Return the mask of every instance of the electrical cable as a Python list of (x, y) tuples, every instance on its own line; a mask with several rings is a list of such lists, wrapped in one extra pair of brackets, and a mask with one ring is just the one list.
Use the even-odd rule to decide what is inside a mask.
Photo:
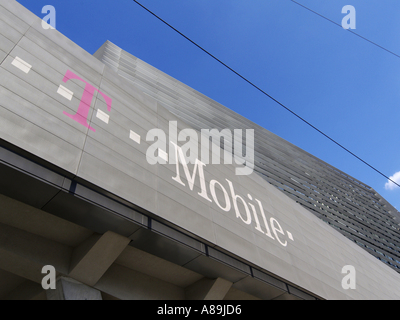
[[(353, 34), (370, 43), (378, 47), (399, 58), (400, 58), (400, 55), (397, 54), (374, 42), (366, 38), (355, 32), (350, 29), (345, 29), (348, 31)], [(341, 28), (343, 28), (342, 25), (328, 18), (313, 10), (294, 0), (289, 0), (296, 4), (319, 16), (332, 23), (340, 27)]]
[[(369, 167), (399, 187), (400, 185), (389, 177), (374, 167), (352, 152), (332, 138), (313, 125), (280, 102), (267, 93), (256, 85), (233, 69), (213, 55), (205, 49), (189, 38), (181, 32), (168, 23), (160, 17), (144, 6), (136, 0), (132, 0), (137, 4), (159, 20), (190, 42), (218, 62), (235, 74), (252, 86), (259, 91), (278, 104), (289, 112), (296, 117), (321, 134), (335, 144)], [(292, 1), (298, 4), (296, 1), (290, 0)]]

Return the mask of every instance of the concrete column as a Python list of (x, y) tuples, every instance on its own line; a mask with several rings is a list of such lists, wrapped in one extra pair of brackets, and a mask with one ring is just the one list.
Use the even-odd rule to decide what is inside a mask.
[(185, 289), (186, 300), (221, 300), (226, 296), (233, 283), (221, 278), (218, 278), (214, 280), (205, 278), (203, 278)]
[(81, 283), (73, 279), (65, 277), (59, 277), (56, 282), (56, 288), (46, 290), (47, 300), (102, 300), (101, 292), (98, 290)]
[(96, 234), (88, 239), (74, 250), (71, 261), (70, 270), (68, 276), (90, 286), (94, 286), (112, 264), (122, 252), (130, 242), (130, 239), (110, 231), (108, 231), (102, 235)]

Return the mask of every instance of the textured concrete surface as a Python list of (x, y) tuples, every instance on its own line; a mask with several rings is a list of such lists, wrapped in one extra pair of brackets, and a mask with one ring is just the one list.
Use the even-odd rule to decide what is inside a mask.
[[(146, 152), (153, 142), (146, 139), (148, 131), (158, 127), (168, 134), (170, 121), (178, 121), (178, 128), (201, 128), (207, 122), (207, 128), (218, 128), (213, 120), (224, 118), (220, 125), (230, 128), (256, 128), (257, 161), (262, 161), (262, 149), (285, 167), (280, 170), (299, 182), (298, 172), (291, 164), (295, 161), (305, 162), (311, 171), (302, 173), (304, 185), (308, 175), (316, 179), (326, 173), (314, 158), (298, 159), (293, 152), (303, 153), (272, 134), (268, 134), (237, 114), (230, 113), (211, 100), (184, 86), (177, 87), (177, 81), (158, 73), (156, 83), (152, 75), (153, 69), (130, 64), (136, 60), (107, 42), (98, 52), (114, 51), (128, 61), (126, 68), (136, 68), (133, 75), (114, 66), (114, 70), (86, 52), (56, 30), (41, 29), (41, 20), (14, 1), (1, 0), (0, 5), (0, 20), (8, 25), (7, 30), (1, 28), (0, 50), (6, 55), (0, 66), (0, 136), (3, 142), (24, 153), (25, 158), (42, 162), (51, 167), (56, 177), (58, 173), (62, 182), (50, 186), (59, 191), (41, 208), (104, 233), (110, 230), (146, 246), (146, 229), (131, 223), (136, 217), (147, 224), (148, 230), (155, 230), (153, 225), (161, 222), (165, 226), (159, 234), (178, 241), (158, 254), (172, 252), (163, 259), (172, 259), (181, 244), (193, 243), (200, 248), (195, 257), (191, 246), (181, 247), (186, 268), (214, 279), (219, 277), (218, 273), (227, 268), (224, 280), (232, 282), (235, 290), (250, 286), (257, 279), (252, 267), (286, 282), (285, 288), (277, 287), (275, 292), (266, 290), (264, 296), (277, 297), (281, 294), (300, 289), (325, 299), (399, 299), (400, 275), (283, 193), (256, 172), (248, 176), (236, 176), (234, 165), (198, 165), (192, 188), (182, 164), (178, 166), (183, 184), (176, 182), (177, 166), (173, 164), (150, 165), (146, 159)], [(136, 298), (150, 298), (156, 293), (150, 289), (159, 288), (158, 297), (185, 298), (184, 291), (181, 287), (159, 279), (150, 287), (151, 276), (112, 262), (95, 285), (97, 289), (122, 298), (130, 298), (132, 285), (136, 286)], [(94, 131), (65, 115), (64, 112), (75, 115), (88, 84), (95, 88), (92, 101), (86, 101), (88, 110), (87, 121)], [(11, 245), (0, 237), (0, 248), (11, 256), (17, 252), (26, 252), (28, 256), (31, 235), (21, 232), (22, 241)], [(357, 272), (357, 290), (344, 290), (341, 285), (344, 276), (341, 272), (344, 265), (353, 265)], [(60, 245), (66, 253), (58, 258), (59, 272), (68, 274), (69, 270), (61, 260), (70, 257), (72, 248)], [(12, 64), (16, 56), (32, 66), (27, 73)], [(60, 84), (73, 93), (71, 100), (57, 92)], [(368, 194), (361, 192), (362, 197), (371, 198), (371, 190), (357, 181), (357, 189), (368, 190)], [(69, 69), (86, 82), (77, 79), (63, 80)], [(130, 130), (141, 136), (140, 144), (130, 138)], [(109, 117), (108, 124), (97, 116), (99, 109)], [(173, 105), (187, 107), (185, 114), (171, 109)], [(214, 199), (211, 193), (212, 180), (217, 181), (216, 194)], [(230, 209), (225, 211), (220, 208), (228, 198), (231, 204)], [(109, 111), (105, 99), (100, 91), (113, 100)], [(52, 242), (41, 241), (41, 247), (58, 247)], [(112, 200), (117, 199), (127, 207), (115, 207)], [(321, 179), (321, 183), (332, 184), (335, 178)], [(25, 253), (16, 262), (26, 263)], [(286, 186), (294, 186), (295, 182), (288, 178)], [(194, 165), (188, 164), (189, 173), (193, 175)], [(0, 260), (8, 273), (12, 268)], [(18, 188), (9, 194), (20, 196)], [(151, 234), (152, 241), (157, 242), (157, 235)], [(191, 103), (193, 95), (198, 98), (198, 102)], [(34, 283), (38, 276), (28, 275)], [(168, 95), (176, 90), (175, 99)], [(121, 77), (123, 71), (130, 81)], [(200, 167), (204, 174), (204, 180), (200, 176)], [(133, 206), (140, 214), (132, 213)], [(254, 293), (260, 288), (254, 284)], [(13, 231), (5, 227), (8, 235)], [(41, 250), (32, 248), (32, 253)], [(165, 150), (170, 155), (173, 150)], [(207, 197), (200, 195), (206, 191)]]

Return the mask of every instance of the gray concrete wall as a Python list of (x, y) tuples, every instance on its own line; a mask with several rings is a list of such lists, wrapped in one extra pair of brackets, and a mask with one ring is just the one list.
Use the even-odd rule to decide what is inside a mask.
[[(235, 176), (235, 167), (228, 165), (204, 165), (204, 185), (210, 201), (199, 195), (202, 190), (202, 183), (197, 173), (193, 190), (190, 189), (181, 164), (180, 169), (183, 185), (174, 180), (177, 168), (174, 164), (150, 165), (146, 159), (146, 152), (152, 143), (146, 140), (147, 133), (154, 128), (159, 128), (168, 133), (168, 121), (178, 121), (179, 128), (190, 128), (184, 122), (168, 111), (156, 101), (55, 30), (44, 30), (41, 26), (41, 20), (14, 1), (0, 0), (0, 21), (5, 27), (1, 28), (0, 51), (1, 61), (0, 72), (0, 137), (4, 140), (50, 162), (80, 179), (94, 184), (109, 193), (125, 199), (173, 225), (223, 251), (228, 252), (297, 286), (327, 299), (399, 299), (400, 278), (398, 274), (350, 241), (255, 174), (244, 176)], [(69, 70), (113, 100), (109, 111), (104, 97), (96, 90), (88, 115), (88, 123), (95, 131), (88, 128), (67, 116), (64, 112), (74, 115), (78, 109), (86, 84), (78, 79), (62, 81)], [(211, 195), (210, 183), (213, 179), (219, 182), (229, 194), (231, 209), (227, 211), (222, 210)], [(344, 290), (340, 284), (344, 275), (340, 272), (345, 265), (353, 265), (357, 273), (357, 290)], [(232, 183), (236, 195), (244, 199), (250, 211), (250, 219), (238, 199), (239, 214), (235, 211), (228, 180)], [(61, 84), (74, 94), (70, 100), (57, 92)], [(265, 217), (272, 237), (267, 236), (268, 231), (256, 199), (262, 203)], [(225, 205), (223, 192), (217, 186), (217, 198), (221, 206)], [(98, 117), (98, 109), (109, 116), (108, 124)], [(140, 144), (130, 138), (131, 130), (141, 137)], [(249, 204), (254, 204), (256, 217)], [(194, 167), (189, 165), (190, 173)]]
[(204, 128), (216, 128), (220, 130), (227, 128), (245, 129), (252, 127), (255, 131), (254, 160), (254, 171), (265, 180), (280, 190), (368, 252), (387, 264), (396, 271), (400, 272), (400, 238), (399, 227), (400, 215), (389, 203), (372, 188), (288, 142), (215, 101), (207, 97), (130, 54), (108, 40), (94, 55), (124, 78), (161, 103), (165, 108), (197, 130)]

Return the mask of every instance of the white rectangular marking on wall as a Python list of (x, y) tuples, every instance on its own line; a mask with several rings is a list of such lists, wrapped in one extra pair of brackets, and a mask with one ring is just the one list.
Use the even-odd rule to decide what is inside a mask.
[(109, 115), (99, 109), (97, 111), (96, 117), (98, 118), (107, 124), (108, 124), (109, 120)]
[(27, 73), (31, 70), (32, 66), (25, 61), (18, 57), (14, 57), (16, 58), (12, 61), (12, 65), (13, 65), (24, 72)]
[(168, 162), (168, 154), (164, 151), (160, 149), (158, 149), (158, 156), (162, 159)]
[(74, 93), (65, 87), (61, 85), (60, 85), (57, 91), (57, 93), (69, 100), (72, 100), (73, 94)]
[(135, 131), (130, 130), (130, 139), (131, 139), (137, 143), (140, 144), (141, 136), (134, 132)]

